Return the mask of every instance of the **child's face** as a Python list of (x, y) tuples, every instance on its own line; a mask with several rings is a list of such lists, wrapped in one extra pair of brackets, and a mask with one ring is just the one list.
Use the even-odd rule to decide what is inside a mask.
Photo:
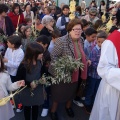
[(39, 54), (37, 59), (40, 60), (43, 58), (43, 53)]
[(40, 24), (41, 23), (39, 19), (36, 19), (35, 22), (36, 24)]
[(31, 28), (28, 28), (25, 33), (26, 37), (30, 37), (32, 32)]
[(18, 14), (19, 12), (19, 7), (16, 7), (14, 10), (15, 14)]
[(105, 38), (97, 38), (97, 45), (101, 48), (102, 43), (105, 41)]
[(7, 42), (8, 48), (14, 49), (12, 48), (14, 48), (14, 44), (11, 44), (8, 40)]
[(32, 26), (32, 21), (28, 21), (27, 24), (28, 26)]
[(96, 40), (96, 35), (98, 34), (93, 34), (89, 36), (86, 35), (86, 39), (90, 42), (92, 42)]
[(116, 25), (117, 23), (117, 19), (114, 19), (113, 21), (113, 25)]
[(20, 29), (22, 33), (23, 33), (25, 26), (22, 26)]
[(62, 11), (64, 15), (68, 15), (69, 13), (69, 9), (66, 8)]

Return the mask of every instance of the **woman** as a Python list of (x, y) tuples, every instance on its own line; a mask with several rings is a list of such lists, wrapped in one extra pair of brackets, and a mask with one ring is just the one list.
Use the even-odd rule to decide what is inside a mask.
[(50, 34), (54, 31), (53, 27), (54, 23), (54, 20), (52, 16), (48, 15), (44, 16), (41, 23), (44, 25), (43, 29), (40, 31), (40, 35), (44, 35), (48, 36), (48, 37), (51, 42), (52, 38), (52, 35)]
[(21, 24), (25, 22), (24, 20), (24, 17), (21, 9), (19, 4), (18, 3), (14, 3), (12, 7), (12, 11), (7, 15), (11, 18), (14, 28), (16, 29), (20, 23)]
[(94, 7), (89, 9), (89, 14), (84, 16), (83, 19), (85, 19), (89, 22), (91, 22), (94, 26), (95, 22), (99, 19), (97, 16), (97, 9)]
[(5, 35), (9, 36), (13, 34), (15, 30), (12, 23), (11, 19), (7, 16), (8, 8), (8, 6), (4, 4), (0, 4), (0, 27), (4, 32)]
[(33, 0), (31, 3), (31, 11), (33, 11), (34, 15), (35, 16), (36, 16), (37, 10), (37, 6), (35, 1)]
[[(81, 36), (82, 30), (81, 23), (79, 19), (73, 19), (68, 23), (67, 30), (69, 34), (66, 35), (62, 37), (58, 38), (51, 53), (51, 59), (52, 59), (51, 63), (54, 62), (55, 58), (59, 58), (63, 56), (68, 55), (76, 59), (77, 58), (81, 57), (81, 62), (83, 62), (84, 66), (83, 71), (78, 70), (72, 74), (72, 78), (73, 78), (71, 83), (62, 83), (62, 82), (56, 85), (52, 85), (51, 88), (51, 93), (53, 102), (52, 105), (51, 112), (51, 116), (52, 120), (58, 120), (56, 112), (58, 103), (61, 102), (67, 102), (66, 107), (66, 111), (69, 117), (74, 117), (74, 113), (71, 107), (72, 103), (72, 101), (74, 98), (76, 94), (76, 92), (78, 85), (78, 79), (79, 75), (82, 77), (80, 78), (85, 80), (87, 76), (87, 70), (86, 59), (81, 43)], [(54, 76), (54, 72), (53, 66), (50, 66), (49, 70), (50, 74)]]
[(32, 20), (32, 24), (34, 19), (34, 14), (32, 10), (31, 12), (31, 7), (29, 3), (28, 2), (25, 6), (25, 11), (23, 12), (24, 18), (31, 18)]
[(106, 7), (105, 2), (106, 1), (102, 0), (100, 4), (100, 8), (99, 11), (100, 17), (103, 15), (106, 10)]

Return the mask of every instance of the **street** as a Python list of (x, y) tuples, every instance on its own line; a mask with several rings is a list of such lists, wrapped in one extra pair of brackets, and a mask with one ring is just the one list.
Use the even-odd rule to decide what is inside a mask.
[[(89, 118), (89, 116), (85, 111), (84, 107), (81, 108), (77, 106), (73, 103), (73, 108), (75, 116), (74, 118), (70, 118), (68, 117), (66, 112), (65, 109), (65, 104), (62, 103), (61, 105), (60, 103), (57, 111), (59, 118), (59, 120), (88, 120)], [(20, 113), (15, 113), (15, 117), (10, 120), (24, 120), (23, 111)], [(50, 118), (48, 113), (48, 116), (43, 118), (44, 117), (40, 117), (41, 112), (42, 108), (40, 106), (39, 115), (39, 119), (37, 120), (51, 120), (51, 118)]]

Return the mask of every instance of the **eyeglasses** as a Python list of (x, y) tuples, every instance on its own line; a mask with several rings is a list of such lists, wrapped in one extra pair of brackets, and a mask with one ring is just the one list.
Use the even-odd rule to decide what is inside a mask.
[(96, 13), (95, 15), (91, 14), (89, 15), (92, 16), (96, 16)]
[(82, 29), (76, 29), (78, 28), (74, 29), (71, 29), (76, 32), (77, 31), (82, 31)]

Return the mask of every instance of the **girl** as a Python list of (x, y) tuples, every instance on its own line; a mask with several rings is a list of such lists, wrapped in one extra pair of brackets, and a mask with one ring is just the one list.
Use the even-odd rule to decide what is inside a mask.
[(24, 29), (23, 33), (22, 46), (23, 51), (27, 50), (26, 49), (26, 45), (31, 41), (31, 36), (33, 35), (32, 30), (30, 26), (26, 26)]
[[(0, 99), (4, 98), (4, 97), (8, 96), (8, 91), (13, 91), (17, 89), (22, 86), (24, 86), (24, 80), (21, 80), (17, 82), (12, 83), (9, 75), (7, 72), (6, 70), (5, 72), (4, 65), (4, 64), (2, 60), (2, 56), (0, 54)], [(0, 106), (0, 119), (3, 120), (8, 120), (14, 116), (14, 114), (12, 106), (9, 101), (8, 103), (3, 106)]]
[(29, 3), (28, 2), (25, 6), (25, 11), (23, 12), (24, 18), (31, 18), (32, 20), (32, 24), (34, 19), (34, 14), (32, 10), (31, 12), (31, 7)]
[(22, 39), (23, 35), (23, 32), (26, 25), (24, 24), (20, 24), (18, 28), (18, 34)]
[(37, 120), (38, 116), (38, 106), (43, 104), (44, 102), (43, 90), (43, 86), (41, 85), (36, 86), (34, 87), (32, 83), (34, 79), (35, 80), (39, 80), (41, 76), (41, 65), (42, 67), (41, 61), (43, 54), (44, 50), (42, 46), (35, 42), (30, 42), (32, 43), (29, 43), (26, 49), (25, 56), (23, 61), (20, 65), (18, 69), (17, 76), (17, 80), (22, 79), (20, 78), (24, 78), (25, 80), (25, 84), (27, 84), (27, 88), (22, 91), (21, 94), (21, 100), (24, 106), (24, 114), (25, 120), (30, 120), (31, 112), (32, 109), (32, 120)]
[(12, 9), (12, 10), (8, 15), (12, 21), (13, 25), (15, 29), (17, 28), (19, 24), (21, 24), (25, 22), (24, 19), (24, 17), (21, 9), (19, 4), (18, 3), (14, 3)]

